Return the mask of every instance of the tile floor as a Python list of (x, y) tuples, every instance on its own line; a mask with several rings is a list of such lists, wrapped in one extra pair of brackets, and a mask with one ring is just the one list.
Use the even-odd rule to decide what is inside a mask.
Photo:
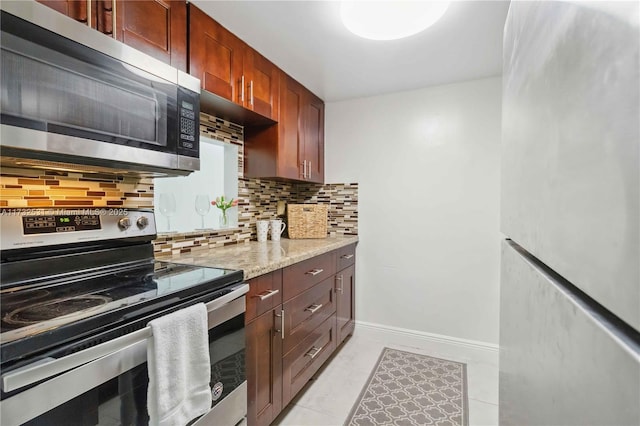
[(466, 363), (467, 367), (469, 406), (469, 425), (498, 425), (498, 352), (455, 344), (435, 342), (369, 328), (356, 326), (356, 330), (353, 336), (347, 340), (273, 423), (280, 426), (342, 426), (368, 378), (383, 348), (388, 347)]

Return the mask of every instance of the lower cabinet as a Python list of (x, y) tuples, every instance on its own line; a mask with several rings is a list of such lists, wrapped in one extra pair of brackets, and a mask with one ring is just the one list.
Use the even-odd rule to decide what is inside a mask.
[(280, 322), (278, 318), (281, 312), (278, 308), (261, 315), (246, 325), (246, 370), (248, 385), (248, 418), (253, 420), (249, 424), (258, 425), (269, 425), (282, 409), (282, 339), (278, 326)]
[(336, 348), (336, 321), (335, 316), (331, 316), (320, 325), (294, 348), (283, 357), (282, 384), (282, 397), (283, 407), (287, 405), (309, 380), (312, 376), (322, 365), (326, 361)]
[(337, 330), (337, 343), (340, 344), (349, 335), (353, 333), (355, 325), (355, 265), (353, 265), (337, 273), (336, 278), (336, 308)]
[(246, 333), (246, 355), (248, 390), (248, 425), (269, 425), (304, 386), (333, 353), (337, 347), (354, 329), (355, 261), (355, 244), (354, 244), (249, 280), (250, 290), (247, 296)]

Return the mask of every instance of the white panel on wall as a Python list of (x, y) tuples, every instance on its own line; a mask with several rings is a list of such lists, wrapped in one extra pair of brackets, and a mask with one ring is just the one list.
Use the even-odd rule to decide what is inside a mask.
[[(191, 232), (195, 230), (219, 228), (219, 218), (221, 214), (219, 209), (211, 205), (209, 211), (199, 214), (196, 210), (196, 196), (201, 195), (206, 196), (211, 201), (217, 196), (224, 195), (228, 199), (238, 197), (238, 149), (236, 145), (221, 142), (202, 136), (200, 140), (200, 170), (183, 177), (159, 178), (154, 179), (154, 202), (158, 232)], [(161, 200), (162, 194), (172, 194), (175, 200), (175, 212), (169, 215), (164, 210)], [(232, 224), (237, 223), (237, 208), (226, 210)]]
[(499, 201), (501, 110), (501, 78), (492, 78), (385, 95), (326, 104), (326, 182), (359, 182), (359, 223), (357, 320), (496, 344), (498, 339), (499, 299)]

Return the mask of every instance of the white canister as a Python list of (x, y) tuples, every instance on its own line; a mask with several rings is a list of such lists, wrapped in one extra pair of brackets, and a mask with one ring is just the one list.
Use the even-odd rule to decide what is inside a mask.
[(269, 221), (267, 220), (259, 220), (256, 222), (257, 234), (257, 241), (262, 242), (263, 242), (267, 241), (269, 225)]
[(286, 224), (280, 219), (274, 219), (270, 221), (271, 233), (271, 240), (275, 241), (279, 241), (282, 234), (286, 227)]

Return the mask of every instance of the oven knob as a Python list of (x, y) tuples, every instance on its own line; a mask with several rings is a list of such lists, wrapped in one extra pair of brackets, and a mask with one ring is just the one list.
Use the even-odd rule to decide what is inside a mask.
[(147, 226), (149, 222), (147, 217), (143, 216), (142, 216), (137, 219), (136, 223), (138, 227), (138, 228), (143, 229)]
[(131, 225), (131, 221), (128, 217), (124, 217), (120, 219), (119, 218), (118, 225), (121, 230), (125, 230), (129, 228)]

